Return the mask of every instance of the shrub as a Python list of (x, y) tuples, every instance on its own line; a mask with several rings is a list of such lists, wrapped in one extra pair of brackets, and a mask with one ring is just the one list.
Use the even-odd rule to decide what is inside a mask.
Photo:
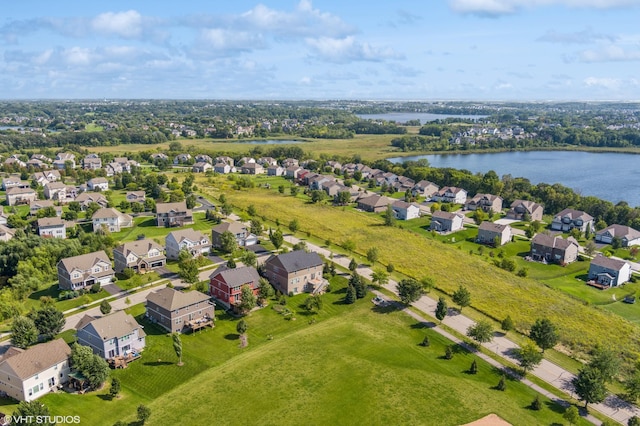
[(124, 279), (128, 279), (132, 278), (135, 274), (135, 271), (131, 268), (126, 268), (122, 271), (122, 275)]
[(451, 346), (447, 346), (445, 352), (445, 359), (450, 360), (453, 358), (453, 351)]
[(92, 293), (99, 293), (101, 291), (101, 287), (100, 283), (96, 283), (92, 285), (90, 291)]
[(504, 376), (505, 375), (501, 376), (500, 380), (497, 385), (496, 388), (498, 390), (502, 391), (506, 391), (506, 381)]
[(430, 345), (430, 341), (428, 336), (425, 336), (423, 340), (420, 344), (421, 346), (425, 347), (429, 347)]
[(391, 263), (389, 263), (386, 268), (387, 272), (390, 273), (394, 272), (395, 268), (393, 264)]
[(535, 399), (532, 402), (530, 406), (532, 410), (538, 411), (542, 409), (542, 404), (538, 395), (537, 395)]

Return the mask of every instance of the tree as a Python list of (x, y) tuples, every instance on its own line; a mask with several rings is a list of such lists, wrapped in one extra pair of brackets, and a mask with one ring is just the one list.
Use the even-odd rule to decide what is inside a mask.
[(346, 191), (342, 191), (337, 194), (337, 195), (335, 199), (335, 203), (338, 205), (342, 205), (343, 206), (349, 204), (350, 200), (351, 200), (351, 196), (350, 192)]
[(295, 197), (296, 196), (297, 196), (299, 192), (299, 188), (296, 186), (291, 186), (290, 189), (290, 194)]
[(452, 298), (453, 302), (460, 306), (460, 313), (463, 308), (470, 305), (471, 301), (471, 295), (467, 288), (461, 285), (460, 285), (458, 289), (453, 293)]
[(385, 226), (394, 226), (396, 218), (392, 207), (391, 204), (388, 204), (386, 210), (384, 214), (384, 222)]
[(268, 299), (273, 296), (274, 290), (268, 280), (264, 278), (260, 278), (259, 280), (258, 299), (262, 305)]
[(502, 375), (496, 387), (496, 389), (502, 391), (506, 391), (506, 380), (504, 375)]
[(111, 385), (109, 390), (109, 394), (112, 399), (117, 397), (121, 389), (120, 379), (114, 377), (113, 379), (112, 377)]
[(636, 416), (634, 416), (630, 418), (629, 419), (627, 423), (627, 426), (640, 426), (640, 418)]
[(453, 358), (453, 350), (451, 345), (448, 345), (445, 350), (445, 359), (450, 360)]
[(414, 279), (410, 278), (401, 280), (397, 285), (397, 291), (401, 301), (406, 305), (408, 305), (418, 300), (424, 294), (424, 290), (421, 284)]
[(257, 257), (256, 253), (250, 250), (243, 250), (241, 257), (241, 260), (245, 266), (250, 266), (255, 268), (257, 265)]
[(371, 276), (371, 280), (373, 284), (377, 284), (378, 285), (383, 286), (387, 284), (389, 280), (388, 274), (385, 271), (381, 270), (374, 270)]
[(469, 374), (477, 374), (478, 369), (477, 365), (477, 361), (474, 359), (469, 369)]
[(367, 259), (371, 265), (375, 264), (375, 262), (377, 262), (379, 256), (378, 249), (375, 247), (371, 247), (367, 252), (366, 257), (367, 255)]
[(237, 323), (236, 328), (236, 330), (238, 334), (242, 336), (243, 335), (245, 334), (248, 328), (248, 326), (245, 320), (243, 319), (242, 319)]
[(542, 354), (535, 345), (531, 342), (525, 342), (520, 348), (516, 350), (516, 357), (518, 360), (520, 366), (523, 370), (525, 375), (534, 368), (539, 365), (543, 358)]
[(424, 277), (419, 281), (422, 286), (425, 292), (428, 293), (434, 288), (435, 284), (433, 278), (429, 277)]
[(255, 206), (252, 204), (248, 206), (247, 211), (248, 215), (252, 217), (256, 215), (257, 212)]
[(255, 235), (258, 236), (262, 234), (263, 229), (262, 222), (258, 219), (255, 218), (250, 221), (250, 232)]
[(610, 349), (601, 347), (596, 347), (592, 353), (592, 358), (589, 364), (592, 368), (596, 369), (600, 374), (605, 383), (612, 382), (615, 377), (618, 373), (621, 365), (619, 357)]
[(175, 332), (172, 335), (173, 348), (178, 358), (178, 366), (182, 366), (183, 365), (182, 360), (182, 354), (183, 352), (181, 338), (179, 333)]
[(277, 231), (272, 232), (270, 229), (269, 238), (271, 242), (278, 251), (282, 245), (284, 241), (284, 238), (280, 229), (275, 230)]
[(626, 396), (628, 400), (635, 403), (640, 396), (640, 371), (636, 371), (630, 378), (626, 380), (624, 384), (626, 392)]
[(291, 220), (288, 226), (289, 230), (294, 234), (298, 231), (299, 227), (299, 223), (297, 219), (292, 219), (294, 220)]
[(103, 300), (100, 305), (100, 310), (103, 315), (106, 315), (110, 313), (112, 309), (112, 307), (108, 301), (107, 300)]
[(305, 309), (310, 313), (315, 313), (320, 310), (322, 309), (323, 303), (320, 295), (312, 295), (307, 297), (304, 304)]
[(435, 315), (438, 320), (441, 321), (446, 317), (448, 309), (447, 304), (444, 298), (440, 297), (436, 308)]
[(585, 244), (584, 250), (586, 255), (587, 254), (589, 256), (593, 256), (597, 248), (597, 247), (594, 241), (590, 240)]
[(366, 295), (366, 287), (359, 274), (354, 270), (349, 280), (349, 286), (351, 286), (355, 289), (356, 293), (356, 299), (363, 299)]
[(33, 320), (30, 317), (18, 316), (14, 318), (11, 329), (11, 341), (13, 345), (19, 348), (24, 349), (36, 342), (38, 338), (38, 330), (35, 325)]
[(580, 418), (579, 410), (578, 410), (576, 406), (572, 405), (570, 405), (565, 411), (563, 414), (563, 418), (568, 421), (571, 425), (573, 425), (579, 422)]
[(198, 262), (193, 258), (189, 254), (189, 257), (185, 259), (179, 261), (179, 275), (182, 280), (190, 284), (198, 283), (199, 277)]
[(144, 405), (140, 404), (137, 408), (137, 418), (139, 422), (143, 425), (150, 417), (151, 413), (151, 409)]
[(248, 312), (256, 306), (256, 297), (251, 286), (244, 284), (241, 288), (240, 302), (238, 306), (242, 312)]
[(110, 369), (106, 361), (102, 358), (94, 353), (90, 347), (74, 344), (72, 347), (70, 360), (72, 368), (78, 371), (87, 378), (88, 383), (91, 389), (96, 389), (100, 387), (108, 377)]
[(355, 288), (351, 285), (350, 284), (347, 288), (345, 295), (344, 303), (347, 304), (351, 304), (355, 303), (356, 299), (356, 292)]
[(314, 203), (322, 202), (326, 197), (326, 193), (324, 191), (320, 190), (314, 190), (310, 192), (311, 196), (311, 201)]
[(546, 318), (540, 318), (535, 321), (530, 330), (529, 337), (541, 348), (543, 352), (547, 349), (553, 348), (557, 344), (559, 337), (554, 324)]
[(536, 411), (540, 411), (542, 408), (542, 403), (538, 394), (536, 397), (532, 402), (530, 406), (531, 409)]
[(577, 394), (580, 400), (585, 402), (585, 409), (589, 403), (598, 403), (603, 401), (606, 396), (606, 390), (605, 383), (599, 371), (588, 365), (586, 365), (580, 369), (578, 374), (572, 381), (575, 393)]
[(234, 269), (236, 268), (236, 264), (234, 259), (232, 258), (234, 257), (230, 257), (227, 262), (226, 265), (229, 269)]
[(423, 340), (420, 344), (421, 346), (425, 347), (429, 347), (430, 345), (430, 340), (428, 336), (425, 336)]
[(513, 329), (514, 328), (514, 324), (513, 321), (509, 315), (506, 316), (501, 323), (501, 329), (506, 332), (507, 332)]
[[(31, 401), (22, 401), (18, 404), (17, 408), (13, 413), (13, 417), (12, 424), (19, 424), (23, 423), (23, 418), (25, 424), (31, 424), (36, 423), (28, 420), (30, 417), (35, 420), (35, 419), (40, 416), (42, 420), (47, 419), (50, 415), (48, 407), (40, 401), (35, 400)], [(44, 421), (42, 422), (38, 421), (37, 424), (48, 425), (54, 425), (56, 424), (49, 421)], [(21, 418), (20, 421), (16, 419)]]
[(220, 247), (223, 252), (228, 253), (232, 253), (238, 246), (238, 244), (234, 234), (229, 231), (226, 231), (221, 234), (220, 239)]
[(490, 342), (493, 337), (493, 330), (490, 322), (484, 320), (480, 320), (475, 324), (471, 326), (467, 329), (467, 336), (470, 337), (480, 344)]
[(357, 269), (358, 265), (358, 264), (354, 258), (352, 258), (348, 266), (348, 269), (353, 272), (354, 271)]

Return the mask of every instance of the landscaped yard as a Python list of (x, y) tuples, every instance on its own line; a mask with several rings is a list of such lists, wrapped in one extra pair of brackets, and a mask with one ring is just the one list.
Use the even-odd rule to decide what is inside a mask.
[[(521, 383), (508, 381), (506, 393), (493, 389), (500, 377), (491, 367), (478, 359), (478, 375), (465, 373), (476, 356), (460, 350), (451, 361), (442, 359), (447, 341), (401, 312), (375, 308), (369, 296), (353, 305), (343, 305), (345, 278), (335, 278), (332, 283), (333, 292), (323, 296), (324, 305), (319, 315), (308, 315), (299, 308), (306, 295), (289, 298), (288, 305), (295, 313), (296, 320), (287, 320), (270, 307), (254, 312), (247, 318), (249, 347), (241, 349), (235, 327), (238, 319), (218, 315), (216, 328), (182, 336), (184, 366), (178, 368), (170, 337), (155, 326), (143, 321), (147, 335), (147, 345), (142, 358), (123, 370), (111, 371), (122, 383), (122, 397), (112, 401), (107, 397), (107, 389), (86, 395), (52, 394), (41, 399), (55, 415), (81, 415), (82, 424), (111, 425), (117, 420), (134, 421), (136, 405), (143, 403), (151, 408), (150, 425), (179, 424), (197, 425), (222, 424), (462, 424), (492, 412), (517, 425), (562, 423), (561, 408), (543, 398), (544, 409), (538, 413), (527, 408), (536, 394)], [(130, 311), (140, 320), (145, 308), (135, 305)], [(432, 344), (427, 348), (418, 346), (427, 334)]]

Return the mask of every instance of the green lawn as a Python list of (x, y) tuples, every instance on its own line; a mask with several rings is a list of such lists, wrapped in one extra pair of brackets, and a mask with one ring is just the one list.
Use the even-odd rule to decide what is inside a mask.
[[(247, 317), (249, 346), (241, 349), (235, 328), (238, 319), (217, 313), (216, 328), (182, 336), (184, 366), (178, 368), (170, 337), (156, 326), (144, 320), (144, 306), (137, 305), (128, 310), (146, 328), (147, 345), (142, 358), (123, 370), (113, 370), (112, 375), (122, 381), (122, 395), (113, 401), (107, 397), (108, 388), (83, 395), (60, 393), (48, 395), (41, 399), (50, 409), (52, 415), (80, 415), (82, 424), (111, 425), (118, 420), (135, 421), (135, 407), (141, 403), (150, 406), (152, 414), (148, 424), (211, 424), (214, 418), (216, 424), (424, 424), (455, 425), (467, 422), (491, 413), (496, 413), (514, 424), (529, 425), (561, 423), (560, 407), (542, 397), (544, 409), (538, 413), (526, 408), (535, 397), (535, 392), (517, 382), (509, 380), (507, 392), (493, 390), (500, 377), (493, 368), (478, 359), (479, 374), (471, 375), (466, 373), (475, 355), (458, 350), (452, 361), (441, 359), (448, 341), (401, 312), (374, 308), (368, 297), (351, 306), (342, 304), (346, 279), (337, 277), (332, 280), (332, 292), (323, 296), (324, 306), (318, 314), (310, 316), (302, 308), (305, 294), (289, 298), (287, 306), (294, 312), (295, 320), (286, 319), (271, 306), (252, 313)], [(11, 412), (16, 406), (0, 399), (3, 411)], [(426, 333), (432, 345), (427, 348), (419, 346)]]
[(134, 218), (134, 226), (130, 228), (125, 228), (119, 232), (111, 234), (116, 241), (124, 242), (136, 240), (140, 234), (146, 238), (150, 238), (156, 240), (163, 245), (165, 237), (171, 232), (177, 230), (191, 228), (208, 234), (215, 225), (212, 221), (205, 220), (205, 212), (197, 212), (193, 214), (194, 220), (194, 224), (174, 228), (158, 227), (153, 216), (141, 216)]
[(59, 310), (64, 312), (65, 311), (103, 298), (109, 295), (104, 289), (97, 293), (92, 293), (88, 292), (81, 296), (74, 299), (62, 300), (58, 300), (59, 291), (57, 281), (56, 283), (42, 290), (30, 294), (25, 303), (26, 309), (32, 309), (40, 306), (40, 298), (46, 296), (52, 297), (55, 301), (55, 307)]

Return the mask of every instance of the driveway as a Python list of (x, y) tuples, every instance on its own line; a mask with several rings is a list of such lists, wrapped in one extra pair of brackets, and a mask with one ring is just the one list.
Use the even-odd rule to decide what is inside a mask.
[(121, 292), (122, 291), (117, 285), (112, 283), (113, 284), (109, 284), (102, 286), (103, 289), (108, 292), (112, 296), (117, 294)]

